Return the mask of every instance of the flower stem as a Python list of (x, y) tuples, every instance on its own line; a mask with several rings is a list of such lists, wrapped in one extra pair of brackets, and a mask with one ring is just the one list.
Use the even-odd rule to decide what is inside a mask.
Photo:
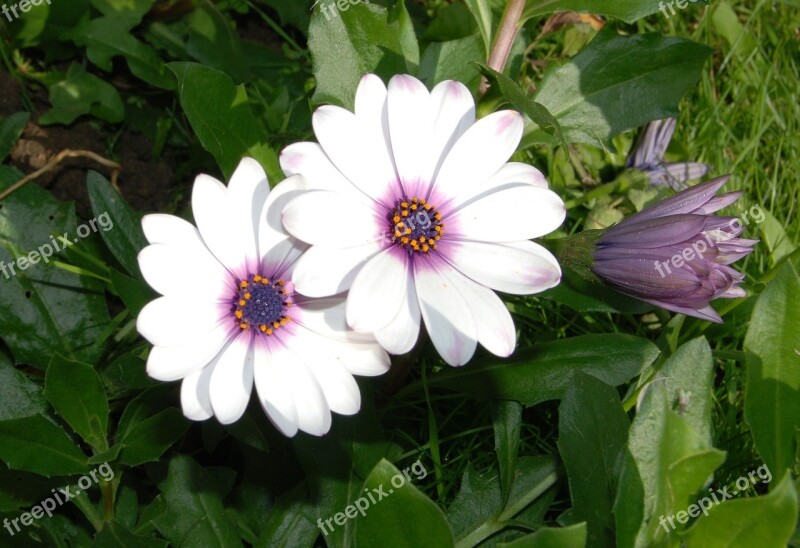
[[(519, 24), (525, 5), (525, 0), (509, 0), (506, 6), (501, 19), (497, 35), (496, 36), (487, 63), (489, 67), (499, 72), (503, 71), (509, 56), (511, 48), (519, 30)], [(489, 86), (488, 81), (485, 77), (482, 81), (480, 90), (481, 94), (485, 93)]]

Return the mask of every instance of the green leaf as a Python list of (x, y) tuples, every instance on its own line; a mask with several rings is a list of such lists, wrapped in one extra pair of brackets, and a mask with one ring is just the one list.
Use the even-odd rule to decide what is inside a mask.
[(168, 542), (151, 537), (136, 535), (124, 526), (114, 521), (109, 522), (105, 522), (102, 529), (95, 537), (92, 546), (94, 548), (167, 548)]
[[(58, 238), (65, 234), (71, 245), (74, 240), (74, 232), (77, 224), (71, 203), (59, 202), (37, 185), (26, 185), (2, 201), (0, 212), (0, 261), (3, 289), (0, 293), (0, 335), (11, 350), (16, 363), (27, 363), (42, 369), (46, 367), (54, 353), (58, 352), (71, 359), (93, 364), (104, 349), (96, 345), (102, 331), (110, 320), (101, 284), (89, 278), (76, 276), (50, 264), (64, 245)], [(6, 188), (23, 176), (15, 169), (0, 165), (0, 188)], [(19, 257), (26, 257), (24, 270), (20, 269)], [(45, 263), (42, 254), (52, 254)], [(31, 253), (37, 262), (30, 265)]]
[(484, 43), (485, 49), (484, 56), (488, 56), (492, 46), (492, 39), (493, 20), (491, 6), (487, 0), (464, 0), (467, 6), (477, 22), (478, 28)]
[(63, 429), (41, 415), (30, 416), (30, 417), (0, 421), (0, 458), (12, 469), (27, 471), (48, 477), (83, 473), (88, 471), (87, 457), (72, 441)]
[(217, 70), (194, 63), (171, 63), (167, 66), (178, 78), (178, 91), (182, 107), (203, 147), (213, 155), (225, 176), (230, 177), (244, 155), (252, 157), (261, 163), (273, 183), (283, 179), (276, 153), (268, 144), (268, 137), (264, 128), (253, 114), (244, 86), (235, 86), (229, 76)]
[(279, 498), (273, 507), (266, 525), (254, 545), (257, 548), (271, 548), (277, 546), (312, 546), (320, 533), (318, 526), (314, 521), (314, 517), (320, 512), (319, 504), (315, 505), (307, 500), (307, 493), (308, 487), (304, 481)]
[(374, 73), (386, 80), (395, 74), (406, 73), (415, 73), (419, 62), (419, 51), (404, 1), (400, 0), (390, 9), (373, 3), (347, 4), (345, 10), (338, 10), (325, 4), (312, 15), (309, 31), (309, 47), (312, 54), (317, 88), (312, 99), (316, 104), (331, 103), (353, 110), (356, 89), (359, 82), (366, 73)]
[(238, 36), (222, 13), (208, 0), (202, 0), (187, 18), (189, 37), (187, 44), (187, 52), (196, 60), (202, 64), (227, 73), (237, 83), (244, 83), (249, 77), (249, 68)]
[(773, 266), (777, 264), (780, 260), (794, 252), (796, 247), (787, 234), (783, 224), (779, 221), (768, 211), (762, 211), (763, 220), (758, 227), (760, 236), (770, 253), (770, 261)]
[(698, 79), (712, 48), (688, 40), (655, 34), (619, 35), (608, 27), (595, 37), (593, 41), (571, 60), (548, 70), (533, 99), (551, 112), (560, 124), (566, 141), (572, 143), (586, 143), (614, 150), (610, 139), (625, 130), (641, 126), (650, 121), (677, 115), (679, 100)]
[(558, 528), (544, 527), (531, 534), (520, 538), (512, 542), (498, 544), (498, 548), (582, 548), (587, 545), (587, 528), (585, 523), (580, 523), (568, 527)]
[(134, 10), (121, 17), (117, 14), (91, 19), (87, 12), (78, 26), (61, 36), (65, 39), (70, 39), (77, 45), (86, 47), (86, 54), (90, 61), (106, 72), (111, 72), (113, 67), (113, 59), (121, 55), (126, 61), (131, 73), (145, 82), (158, 88), (171, 90), (175, 88), (175, 83), (155, 49), (136, 39), (130, 32), (141, 16)]
[(789, 473), (785, 474), (782, 480), (768, 495), (727, 501), (712, 507), (707, 516), (701, 516), (697, 521), (683, 536), (688, 548), (709, 546), (731, 548), (753, 546), (786, 546), (794, 533), (798, 517), (798, 496)]
[(198, 546), (228, 548), (242, 545), (234, 524), (225, 511), (220, 487), (214, 477), (188, 456), (179, 455), (170, 460), (167, 477), (159, 486), (163, 499), (165, 512), (154, 520), (156, 527), (171, 544), (177, 546)]
[(58, 414), (68, 423), (71, 428), (96, 450), (101, 452), (108, 449), (107, 434), (109, 407), (107, 397), (100, 377), (91, 366), (75, 361), (71, 361), (55, 353), (47, 370), (44, 393)]
[(125, 116), (125, 108), (118, 91), (110, 84), (104, 80), (86, 71), (81, 65), (73, 63), (61, 80), (49, 86), (49, 97), (52, 108), (45, 114), (40, 117), (39, 122), (44, 125), (53, 124), (62, 124), (69, 125), (81, 116), (88, 114), (112, 123), (121, 122)]
[(578, 521), (585, 521), (590, 546), (614, 546), (613, 532), (614, 524), (612, 509), (621, 473), (622, 459), (626, 446), (629, 421), (620, 401), (617, 390), (589, 375), (577, 372), (559, 407), (559, 434), (558, 447), (568, 473), (573, 518)]
[(111, 385), (121, 390), (143, 389), (152, 387), (157, 385), (157, 381), (149, 377), (146, 373), (146, 362), (141, 356), (145, 351), (144, 347), (139, 347), (118, 357), (111, 364), (104, 372), (105, 378), (109, 381)]
[(120, 456), (120, 461), (126, 464), (135, 465), (155, 460), (184, 434), (191, 424), (184, 418), (180, 410), (169, 405), (174, 398), (171, 385), (158, 385), (141, 393), (129, 402), (121, 416), (117, 428), (116, 443), (123, 446)]
[(517, 351), (512, 358), (504, 360), (493, 358), (475, 360), (466, 368), (448, 370), (429, 379), (429, 386), (443, 386), (467, 393), (477, 398), (506, 399), (516, 400), (529, 407), (544, 401), (561, 398), (571, 382), (575, 371), (582, 371), (614, 386), (628, 381), (653, 361), (659, 352), (658, 348), (648, 340), (624, 334), (598, 335), (575, 337), (546, 343)]
[(475, 35), (444, 42), (434, 42), (427, 47), (422, 57), (419, 74), (421, 80), (430, 88), (445, 80), (454, 80), (464, 83), (473, 93), (477, 92), (481, 79), (479, 73), (474, 70), (472, 63), (483, 61), (485, 57), (484, 47), (480, 35)]
[(513, 401), (496, 401), (493, 407), (493, 423), (495, 442), (495, 451), (497, 455), (504, 503), (507, 501), (513, 481), (516, 462), (520, 444), (520, 434), (522, 407), (520, 403)]
[(93, 213), (100, 228), (99, 232), (104, 241), (115, 257), (130, 274), (136, 277), (140, 276), (137, 258), (139, 251), (147, 245), (141, 225), (140, 215), (133, 211), (119, 194), (103, 176), (96, 172), (90, 170), (87, 176), (87, 186)]
[(484, 65), (478, 63), (478, 69), (497, 89), (507, 101), (526, 115), (539, 127), (548, 134), (552, 136), (562, 144), (566, 144), (559, 124), (555, 117), (542, 105), (532, 100), (524, 90), (517, 83), (507, 76)]
[(359, 547), (367, 548), (371, 547), (382, 548), (389, 545), (399, 548), (406, 547), (430, 546), (445, 547), (454, 545), (452, 532), (443, 513), (437, 504), (422, 493), (395, 467), (383, 458), (371, 472), (364, 483), (364, 488), (369, 490), (354, 501), (354, 505), (343, 509), (342, 519), (355, 518), (356, 530), (356, 542)]
[(4, 161), (17, 141), (18, 141), (30, 116), (30, 113), (24, 112), (20, 112), (7, 117), (0, 122), (0, 162)]
[(133, 317), (137, 317), (144, 306), (148, 303), (158, 297), (158, 294), (145, 282), (140, 279), (131, 277), (124, 274), (112, 267), (108, 274), (114, 291), (120, 298), (128, 309)]
[(21, 508), (28, 508), (50, 495), (52, 486), (50, 481), (40, 476), (27, 472), (6, 469), (4, 465), (0, 464), (0, 513), (14, 511)]
[(0, 353), (0, 421), (4, 420), (28, 417), (36, 415), (42, 415), (47, 413), (47, 405), (40, 386), (30, 380), (23, 374), (15, 369), (4, 353)]
[[(527, 0), (525, 9), (523, 13), (523, 20), (533, 17), (558, 11), (572, 11), (610, 16), (621, 19), (627, 23), (631, 23), (645, 16), (653, 14), (660, 10), (662, 5), (670, 3), (662, 0), (616, 0), (612, 1), (604, 0)], [(705, 3), (701, 0), (699, 6)], [(694, 2), (698, 0), (687, 0)]]
[[(713, 362), (710, 348), (704, 338), (700, 337), (683, 345), (666, 361), (656, 377), (645, 387), (636, 416), (630, 430), (628, 444), (629, 451), (626, 455), (614, 510), (616, 516), (618, 545), (648, 545), (663, 537), (667, 532), (661, 527), (657, 518), (683, 510), (695, 501), (690, 498), (702, 485), (723, 459), (723, 454), (711, 447), (710, 417), (712, 389)], [(668, 538), (674, 543), (676, 537), (670, 529)]]
[(744, 342), (747, 371), (747, 383), (744, 408), (746, 421), (752, 432), (756, 447), (763, 460), (774, 475), (781, 476), (784, 470), (794, 466), (796, 452), (797, 430), (800, 426), (800, 342), (797, 337), (800, 332), (800, 309), (797, 305), (797, 297), (800, 293), (800, 277), (792, 261), (787, 261), (775, 278), (770, 282), (759, 297), (754, 308)]

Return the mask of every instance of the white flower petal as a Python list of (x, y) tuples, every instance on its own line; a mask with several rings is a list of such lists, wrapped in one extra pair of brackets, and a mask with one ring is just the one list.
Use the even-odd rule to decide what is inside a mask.
[(201, 174), (195, 180), (192, 193), (192, 208), (195, 221), (206, 245), (216, 258), (226, 267), (230, 269), (242, 269), (246, 264), (248, 245), (242, 242), (239, 230), (241, 221), (232, 222), (236, 217), (236, 213), (232, 209), (231, 200), (224, 184), (209, 175)]
[(309, 244), (340, 248), (357, 246), (373, 242), (382, 237), (381, 230), (386, 231), (386, 221), (382, 223), (375, 211), (367, 204), (341, 193), (326, 191), (309, 191), (293, 199), (283, 210), (282, 222), (287, 231), (294, 236)]
[(232, 324), (224, 322), (206, 333), (196, 333), (194, 338), (184, 345), (167, 347), (161, 346), (154, 346), (148, 356), (146, 369), (149, 376), (159, 381), (174, 381), (185, 377), (210, 363), (234, 334)]
[(468, 241), (452, 241), (447, 243), (446, 259), (461, 272), (478, 283), (496, 290), (515, 295), (530, 295), (557, 286), (561, 277), (561, 270), (555, 258), (550, 252), (536, 242), (526, 241), (504, 244)]
[(269, 419), (285, 436), (292, 437), (298, 432), (298, 411), (293, 397), (292, 386), (293, 380), (290, 368), (293, 364), (283, 362), (276, 358), (270, 350), (270, 344), (256, 343), (254, 350), (254, 377), (258, 398)]
[(164, 244), (178, 246), (176, 247), (199, 245), (205, 247), (199, 232), (194, 225), (183, 219), (173, 215), (163, 214), (147, 214), (142, 219), (142, 226), (145, 236), (149, 243), (154, 244)]
[(184, 416), (191, 420), (198, 421), (203, 421), (213, 416), (209, 393), (210, 381), (214, 368), (210, 366), (193, 372), (184, 379), (181, 385), (181, 403)]
[(385, 200), (390, 193), (395, 194), (401, 190), (394, 167), (388, 160), (384, 150), (383, 138), (379, 141), (371, 137), (370, 127), (354, 114), (340, 107), (325, 105), (315, 110), (312, 121), (315, 133), (323, 149), (332, 162), (347, 179), (369, 197), (375, 200)]
[(323, 337), (307, 329), (300, 328), (291, 341), (292, 347), (305, 363), (320, 385), (330, 410), (343, 415), (353, 415), (360, 410), (361, 398), (359, 388), (355, 380), (344, 364), (349, 355), (347, 343), (339, 343)]
[(500, 188), (503, 186), (517, 183), (528, 184), (542, 188), (548, 188), (547, 180), (540, 170), (530, 165), (519, 162), (510, 162), (503, 165), (485, 184), (485, 188)]
[(300, 195), (308, 189), (308, 184), (302, 176), (292, 176), (279, 183), (272, 191), (264, 203), (258, 228), (258, 242), (262, 267), (272, 269), (270, 272), (265, 271), (261, 273), (267, 275), (283, 274), (288, 266), (294, 262), (307, 247), (301, 242), (290, 236), (283, 226), (282, 221), (282, 210), (292, 199)]
[(347, 297), (346, 314), (348, 324), (356, 331), (373, 333), (389, 325), (400, 310), (407, 291), (407, 280), (410, 275), (407, 254), (402, 250), (395, 248), (389, 248), (369, 260), (361, 269), (353, 282)]
[(408, 196), (417, 196), (421, 189), (427, 189), (437, 160), (439, 151), (432, 148), (431, 140), (435, 113), (432, 111), (430, 93), (420, 81), (410, 75), (396, 75), (390, 81), (388, 87), (388, 121), (393, 156), (401, 182)]
[(141, 335), (156, 346), (181, 346), (190, 342), (207, 333), (226, 320), (226, 309), (230, 307), (223, 304), (212, 304), (193, 301), (187, 298), (167, 297), (160, 297), (146, 304), (137, 317), (137, 329)]
[(455, 269), (447, 273), (447, 277), (454, 283), (470, 308), (476, 325), (478, 342), (494, 355), (506, 357), (513, 353), (516, 343), (516, 331), (511, 315), (504, 303), (492, 290), (469, 279)]
[(561, 225), (566, 215), (565, 205), (556, 194), (549, 190), (527, 185), (519, 185), (494, 193), (490, 193), (468, 204), (446, 218), (446, 234), (455, 235), (459, 238), (479, 241), (500, 242), (509, 242), (525, 240), (542, 236), (551, 232)]
[(381, 250), (382, 245), (378, 241), (365, 245), (341, 249), (316, 246), (312, 247), (302, 255), (295, 266), (292, 277), (297, 292), (310, 297), (323, 297), (341, 293), (349, 289), (358, 272), (365, 263)]
[(474, 189), (492, 177), (513, 154), (521, 139), (524, 125), (521, 115), (515, 111), (506, 110), (493, 113), (479, 120), (467, 130), (455, 144), (443, 163), (437, 175), (434, 187), (438, 194), (448, 197), (455, 198), (461, 195), (473, 193)]
[(329, 298), (314, 299), (298, 302), (296, 306), (291, 309), (289, 313), (293, 321), (323, 336), (340, 341), (356, 343), (374, 343), (374, 337), (368, 333), (358, 333), (350, 329), (346, 321), (346, 302), (345, 297), (333, 297)]
[[(263, 167), (255, 160), (251, 158), (243, 158), (232, 176), (228, 186), (228, 194), (231, 213), (235, 216), (228, 221), (236, 227), (236, 234), (245, 257), (251, 261), (258, 256), (258, 231), (261, 224), (261, 218), (265, 203), (270, 193), (270, 188)], [(255, 266), (251, 264), (251, 268)]]
[(429, 174), (427, 182), (434, 181), (439, 169), (453, 146), (460, 138), (475, 122), (475, 104), (469, 89), (460, 82), (449, 80), (437, 84), (431, 92), (431, 103), (434, 114), (433, 133), (431, 140), (431, 150), (434, 156), (434, 171)]
[(319, 190), (327, 190), (352, 194), (360, 196), (365, 195), (356, 187), (336, 168), (318, 143), (308, 142), (301, 142), (287, 146), (281, 153), (280, 160), (283, 171), (289, 176), (300, 175), (306, 180), (310, 189)]
[[(303, 359), (292, 349), (282, 344), (270, 345), (271, 358), (281, 364), (288, 372), (289, 380), (287, 388), (291, 394), (297, 410), (299, 429), (316, 436), (321, 436), (329, 431), (331, 424), (331, 414), (324, 393), (317, 380), (311, 373)], [(289, 343), (295, 342), (293, 338)]]
[(217, 420), (222, 424), (230, 424), (237, 421), (244, 413), (248, 405), (252, 388), (254, 371), (253, 366), (253, 352), (251, 347), (249, 334), (241, 334), (229, 343), (227, 347), (222, 350), (216, 358), (210, 384), (210, 400)]
[(415, 264), (415, 282), (422, 316), (428, 332), (437, 351), (450, 366), (461, 366), (468, 362), (474, 353), (477, 345), (477, 330), (472, 312), (457, 286), (458, 281), (462, 278), (452, 278), (446, 275), (455, 270), (440, 258), (432, 256), (425, 265)]
[(225, 300), (232, 295), (231, 276), (207, 250), (197, 247), (182, 247), (160, 244), (154, 244), (144, 248), (138, 255), (140, 269), (147, 283), (161, 295), (192, 298), (199, 302), (211, 303)]
[(393, 354), (403, 354), (410, 351), (415, 345), (418, 339), (421, 323), (421, 315), (413, 276), (408, 275), (407, 292), (404, 298), (403, 303), (397, 315), (388, 326), (376, 332), (375, 337), (382, 347)]

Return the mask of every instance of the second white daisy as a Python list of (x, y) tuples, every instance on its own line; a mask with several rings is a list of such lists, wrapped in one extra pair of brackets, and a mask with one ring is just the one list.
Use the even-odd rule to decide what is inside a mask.
[(318, 298), (347, 292), (346, 318), (355, 331), (374, 333), (380, 345), (395, 354), (407, 352), (416, 344), (422, 320), (438, 352), (452, 366), (464, 365), (473, 355), (478, 341), (493, 354), (506, 357), (514, 351), (516, 335), (511, 315), (492, 289), (513, 294), (534, 294), (559, 284), (561, 272), (556, 259), (541, 246), (528, 240), (554, 231), (565, 219), (565, 206), (537, 169), (522, 163), (507, 163), (521, 140), (524, 120), (517, 111), (499, 111), (476, 122), (474, 101), (466, 86), (454, 81), (443, 82), (429, 92), (419, 80), (405, 74), (394, 77), (387, 88), (376, 75), (366, 75), (358, 86), (354, 114), (337, 106), (322, 106), (314, 113), (313, 124), (318, 143), (299, 143), (285, 148), (280, 161), (286, 174), (303, 174), (312, 189), (291, 200), (283, 211), (283, 224), (291, 234), (312, 246), (296, 264), (293, 279), (297, 292)]

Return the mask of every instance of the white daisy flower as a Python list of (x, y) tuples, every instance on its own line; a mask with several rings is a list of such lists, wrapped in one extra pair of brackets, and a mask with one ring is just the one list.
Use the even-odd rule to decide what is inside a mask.
[(183, 379), (181, 390), (183, 413), (191, 420), (204, 420), (214, 416), (224, 425), (237, 421), (246, 409), (254, 382), (259, 400), (272, 423), (288, 437), (299, 430), (320, 436), (330, 429), (332, 411), (349, 416), (360, 409), (360, 391), (352, 375), (380, 375), (389, 368), (389, 358), (373, 337), (347, 330), (344, 298), (311, 299), (296, 295), (292, 276), (295, 264), (305, 247), (283, 231), (279, 216), (284, 205), (307, 188), (303, 177), (290, 177), (271, 191), (264, 170), (255, 160), (247, 158), (241, 161), (228, 186), (207, 175), (198, 175), (193, 188), (192, 207), (197, 227), (175, 216), (159, 214), (145, 216), (142, 223), (149, 244), (139, 253), (139, 264), (146, 281), (162, 296), (146, 305), (136, 321), (139, 332), (154, 345), (147, 360), (147, 373), (162, 382)]
[(283, 224), (291, 234), (312, 246), (297, 263), (293, 278), (297, 292), (318, 298), (347, 292), (346, 322), (358, 332), (374, 332), (380, 345), (396, 355), (409, 351), (417, 340), (422, 318), (438, 352), (450, 365), (463, 365), (473, 356), (478, 341), (494, 355), (510, 356), (516, 344), (515, 328), (507, 308), (491, 289), (513, 294), (534, 294), (559, 284), (561, 272), (556, 259), (540, 245), (528, 240), (554, 231), (563, 221), (566, 209), (560, 198), (548, 189), (544, 176), (532, 166), (508, 161), (521, 140), (524, 124), (520, 114), (507, 109), (476, 121), (474, 100), (465, 86), (455, 81), (442, 82), (429, 92), (419, 80), (407, 75), (394, 76), (387, 88), (376, 75), (366, 75), (358, 86), (354, 113), (335, 106), (322, 106), (313, 115), (313, 125), (319, 144), (308, 142), (291, 145), (282, 152), (281, 163), (286, 174), (302, 174), (313, 189), (293, 199), (283, 211)]

